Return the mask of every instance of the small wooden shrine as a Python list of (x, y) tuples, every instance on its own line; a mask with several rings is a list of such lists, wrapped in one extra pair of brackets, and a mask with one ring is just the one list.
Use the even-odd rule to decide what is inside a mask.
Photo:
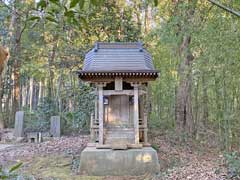
[[(95, 110), (91, 117), (91, 136), (92, 144), (88, 146), (96, 147), (96, 153), (98, 149), (141, 149), (144, 147), (149, 147), (147, 136), (147, 126), (148, 102), (147, 91), (149, 81), (155, 80), (158, 76), (158, 71), (155, 70), (153, 65), (151, 56), (143, 46), (142, 43), (102, 43), (98, 42), (93, 49), (88, 52), (85, 57), (83, 69), (78, 72), (79, 78), (92, 84), (95, 88), (96, 97), (95, 104)], [(100, 173), (89, 173), (97, 175)]]

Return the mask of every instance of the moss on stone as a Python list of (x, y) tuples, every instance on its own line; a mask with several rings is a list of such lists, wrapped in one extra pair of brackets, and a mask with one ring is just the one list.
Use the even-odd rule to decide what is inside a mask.
[(46, 179), (52, 178), (54, 179), (67, 180), (71, 179), (72, 180), (100, 180), (104, 179), (102, 177), (88, 176), (81, 176), (76, 174), (71, 171), (71, 165), (72, 161), (71, 157), (67, 156), (59, 155), (51, 155), (47, 156), (41, 156), (32, 158), (30, 161), (23, 163), (25, 164), (23, 168), (24, 174), (30, 175), (30, 174), (34, 176), (34, 177)]

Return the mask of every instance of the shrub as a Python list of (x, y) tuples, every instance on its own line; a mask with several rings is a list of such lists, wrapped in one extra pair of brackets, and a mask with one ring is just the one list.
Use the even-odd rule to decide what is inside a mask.
[(228, 178), (233, 179), (240, 179), (240, 153), (239, 153), (235, 151), (234, 152), (230, 152), (229, 154), (229, 152), (224, 154), (225, 162), (226, 160), (226, 165), (228, 172)]
[(22, 163), (17, 163), (17, 164), (13, 166), (9, 169), (2, 169), (4, 168), (0, 167), (0, 179), (4, 179), (2, 180), (6, 179), (9, 180), (7, 179), (12, 179), (17, 178), (18, 174), (17, 176), (16, 170), (18, 170), (22, 165)]

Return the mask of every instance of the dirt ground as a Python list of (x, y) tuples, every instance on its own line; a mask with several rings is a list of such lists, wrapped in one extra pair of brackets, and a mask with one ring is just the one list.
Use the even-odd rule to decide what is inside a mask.
[(57, 138), (41, 143), (28, 143), (6, 144), (0, 144), (0, 164), (4, 167), (8, 167), (18, 162), (23, 162), (23, 165), (19, 171), (20, 174), (30, 175), (37, 179), (60, 179), (67, 180), (71, 179), (82, 180), (226, 180), (227, 178), (224, 166), (223, 157), (221, 153), (216, 150), (216, 148), (209, 148), (203, 145), (191, 143), (186, 143), (182, 144), (170, 139), (166, 136), (154, 136), (150, 138), (152, 141), (153, 147), (158, 151), (158, 155), (160, 162), (160, 170), (158, 175), (152, 176), (148, 175), (135, 177), (125, 176), (127, 177), (98, 177), (82, 176), (78, 175), (79, 159), (80, 152), (84, 149), (88, 141), (89, 137), (85, 135), (86, 136), (66, 137)]

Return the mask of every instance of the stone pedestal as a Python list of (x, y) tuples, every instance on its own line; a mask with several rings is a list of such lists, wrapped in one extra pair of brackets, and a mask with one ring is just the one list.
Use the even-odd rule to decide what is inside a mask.
[(141, 149), (116, 150), (106, 149), (97, 149), (94, 147), (86, 147), (81, 154), (80, 165), (80, 174), (84, 175), (97, 176), (108, 176), (106, 175), (119, 176), (128, 175), (137, 176), (147, 174), (155, 174), (159, 172), (160, 168), (158, 160), (157, 153), (153, 148), (149, 147), (145, 147)]

